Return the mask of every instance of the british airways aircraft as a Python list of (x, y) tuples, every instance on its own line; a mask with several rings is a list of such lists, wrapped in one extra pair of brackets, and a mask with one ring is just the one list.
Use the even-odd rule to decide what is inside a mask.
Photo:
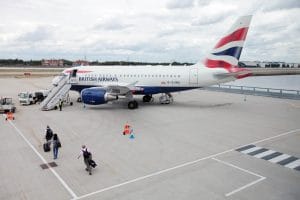
[(138, 102), (134, 99), (134, 95), (143, 95), (143, 102), (151, 102), (153, 98), (152, 95), (161, 93), (162, 95), (159, 99), (161, 103), (169, 103), (173, 101), (171, 93), (180, 91), (189, 90), (231, 81), (249, 76), (251, 76), (251, 72), (242, 68), (238, 68), (238, 63), (246, 37), (252, 16), (242, 16), (236, 21), (225, 35), (218, 42), (203, 62), (199, 62), (190, 66), (81, 66), (69, 68), (64, 70), (62, 74), (70, 76), (71, 84), (71, 90), (79, 91), (82, 102), (87, 105), (97, 105), (104, 104), (110, 101), (115, 101), (121, 98), (128, 100), (128, 109), (134, 109), (138, 108)]

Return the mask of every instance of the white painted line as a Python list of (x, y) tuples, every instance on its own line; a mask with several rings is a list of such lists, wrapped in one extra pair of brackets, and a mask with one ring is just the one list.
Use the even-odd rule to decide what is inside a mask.
[(227, 197), (232, 195), (240, 191), (253, 185), (267, 178), (263, 177), (259, 179), (250, 183), (235, 190), (224, 195)]
[(261, 158), (265, 156), (270, 155), (276, 151), (273, 150), (270, 150), (263, 152), (254, 156), (254, 157), (259, 158)]
[(253, 147), (249, 149), (242, 151), (240, 152), (246, 154), (253, 152), (257, 150), (262, 149), (262, 147), (255, 147), (257, 146)]
[(221, 163), (234, 168), (238, 169), (242, 171), (258, 177), (261, 178), (265, 178), (265, 177), (250, 171), (237, 166), (227, 162), (220, 160), (216, 158), (211, 158), (214, 160)]
[(296, 160), (286, 165), (283, 166), (293, 169), (299, 166), (300, 166), (300, 159), (299, 159), (297, 160)]
[[(250, 143), (247, 145), (251, 144), (255, 144), (259, 143), (273, 139), (287, 135), (292, 133), (299, 132), (300, 132), (300, 129), (296, 129), (286, 132), (280, 134), (275, 136), (270, 137), (260, 140), (253, 142), (254, 143)], [(245, 146), (248, 144), (244, 145)]]
[[(255, 144), (266, 141), (276, 138), (284, 136), (292, 133), (299, 132), (300, 130), (300, 129), (295, 129), (290, 131), (282, 133), (278, 135), (270, 137), (260, 140), (250, 143), (239, 146), (222, 152), (215, 154), (202, 158), (189, 162), (183, 164), (167, 169), (163, 170), (144, 176), (128, 181), (102, 189), (99, 190), (94, 192), (83, 195), (77, 198), (78, 199), (86, 198), (87, 197), (97, 194), (114, 189), (131, 183), (139, 181), (156, 176), (170, 171), (174, 170), (197, 163), (198, 162), (218, 156), (235, 150), (236, 149), (252, 144)], [(266, 178), (263, 177), (258, 180), (253, 182), (252, 182), (250, 186)], [(233, 192), (227, 194), (229, 194), (230, 197), (231, 193)], [(236, 192), (233, 191), (235, 194), (237, 191)]]
[(78, 199), (86, 198), (87, 197), (104, 192), (110, 190), (126, 185), (132, 183), (139, 181), (156, 176), (173, 170), (177, 169), (197, 163), (204, 160), (209, 159), (216, 156), (233, 151), (235, 149), (232, 149), (225, 151), (212, 155), (202, 158), (189, 162), (170, 168), (153, 173), (148, 175), (144, 176), (128, 181), (102, 189), (88, 194), (78, 197)]
[(258, 174), (242, 168), (227, 162), (220, 160), (216, 158), (211, 158), (214, 160), (221, 163), (226, 165), (240, 170), (244, 172), (248, 173), (257, 177), (259, 177), (259, 179), (243, 186), (224, 195), (227, 197), (232, 195), (255, 184), (267, 178), (265, 177), (264, 177)]
[[(42, 161), (43, 163), (47, 164), (47, 162), (43, 157), (35, 148), (27, 139), (17, 127), (13, 124), (11, 120), (8, 120), (8, 121), (14, 128), (17, 132), (31, 148), (38, 156)], [(54, 169), (50, 167), (49, 169), (61, 183), (64, 187), (71, 195), (73, 198), (74, 199), (78, 198), (77, 197), (77, 196), (72, 190), (65, 182), (57, 173)]]
[(292, 156), (286, 154), (282, 154), (282, 155), (275, 157), (267, 161), (273, 162), (271, 163), (276, 163), (288, 158)]

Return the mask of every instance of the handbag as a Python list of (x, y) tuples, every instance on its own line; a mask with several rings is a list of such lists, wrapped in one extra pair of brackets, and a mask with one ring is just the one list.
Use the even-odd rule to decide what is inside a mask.
[(60, 140), (59, 142), (58, 140), (57, 145), (58, 148), (62, 147)]

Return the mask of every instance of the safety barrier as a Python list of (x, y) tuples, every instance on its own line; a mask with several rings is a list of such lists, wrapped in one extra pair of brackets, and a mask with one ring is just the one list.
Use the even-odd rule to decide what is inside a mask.
[(244, 86), (232, 85), (228, 85), (218, 84), (220, 85), (215, 85), (210, 87), (204, 88), (208, 90), (227, 92), (232, 93), (234, 93), (250, 95), (265, 96), (281, 98), (293, 99), (297, 99), (300, 100), (300, 90), (290, 90), (284, 89), (266, 88), (260, 87)]

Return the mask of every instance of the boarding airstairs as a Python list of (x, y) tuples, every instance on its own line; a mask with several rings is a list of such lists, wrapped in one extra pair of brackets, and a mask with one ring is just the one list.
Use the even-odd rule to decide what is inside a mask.
[(57, 84), (51, 88), (49, 93), (47, 97), (41, 102), (40, 106), (41, 110), (50, 110), (55, 108), (59, 102), (60, 98), (62, 100), (64, 100), (68, 98), (68, 93), (71, 87), (71, 85), (70, 80), (68, 75), (63, 75), (65, 76), (61, 76), (61, 77)]

